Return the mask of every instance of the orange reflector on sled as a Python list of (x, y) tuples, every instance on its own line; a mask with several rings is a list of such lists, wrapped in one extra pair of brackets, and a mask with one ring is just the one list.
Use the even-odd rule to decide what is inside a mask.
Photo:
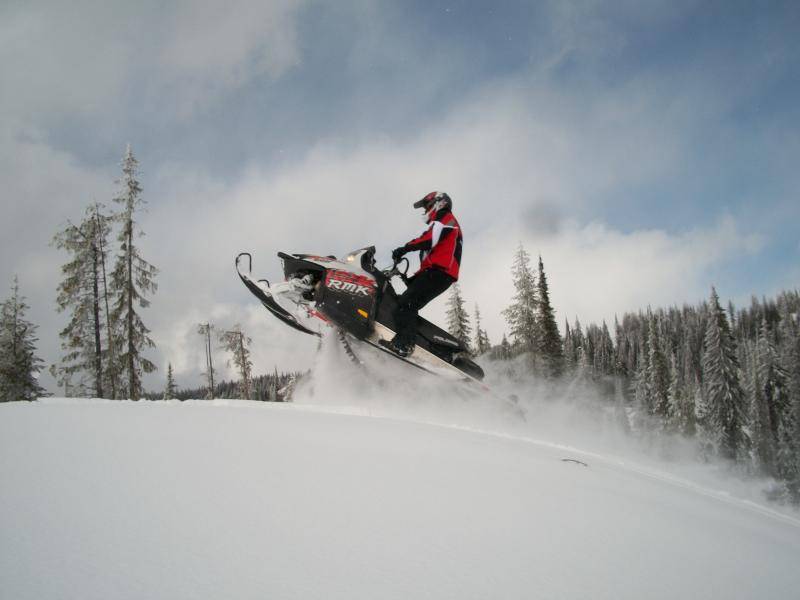
[(358, 309), (357, 311), (362, 317), (367, 318), (369, 316), (367, 312), (362, 309)]

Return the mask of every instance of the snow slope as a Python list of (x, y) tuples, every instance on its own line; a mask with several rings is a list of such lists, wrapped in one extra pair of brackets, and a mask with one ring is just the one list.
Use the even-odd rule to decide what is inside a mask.
[(231, 402), (52, 402), (0, 404), (0, 597), (18, 600), (28, 599), (365, 598), (796, 598), (800, 583), (800, 522), (791, 516), (598, 455), (586, 455), (529, 439), (375, 416), (346, 414), (312, 406)]

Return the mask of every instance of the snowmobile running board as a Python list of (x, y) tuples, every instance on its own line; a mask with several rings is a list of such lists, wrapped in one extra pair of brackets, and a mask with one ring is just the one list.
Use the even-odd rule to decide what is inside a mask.
[[(295, 329), (304, 333), (320, 337), (320, 333), (307, 328), (297, 321), (295, 317), (278, 304), (269, 290), (269, 282), (266, 280), (255, 281), (251, 276), (252, 270), (252, 257), (250, 253), (243, 252), (236, 256), (235, 264), (238, 275), (249, 291), (259, 299), (264, 307), (280, 320)], [(248, 257), (248, 268), (246, 274), (240, 267), (240, 261), (243, 256)]]

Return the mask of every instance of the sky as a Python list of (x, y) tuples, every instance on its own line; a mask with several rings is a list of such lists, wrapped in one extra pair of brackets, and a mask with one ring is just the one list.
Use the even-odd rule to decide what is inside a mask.
[[(542, 255), (558, 321), (601, 322), (628, 311), (703, 301), (714, 284), (722, 297), (741, 305), (758, 296), (798, 287), (800, 280), (800, 36), (800, 5), (792, 2), (411, 2), (355, 1), (97, 2), (11, 2), (0, 5), (0, 178), (3, 216), (0, 222), (0, 289), (8, 290), (16, 274), (38, 330), (40, 356), (49, 364), (61, 358), (58, 334), (67, 318), (54, 310), (60, 268), (67, 258), (49, 243), (55, 233), (94, 200), (111, 204), (127, 143), (139, 161), (147, 211), (140, 215), (142, 255), (159, 268), (158, 291), (142, 316), (158, 346), (147, 354), (160, 368), (145, 384), (159, 390), (171, 361), (179, 386), (199, 385), (205, 354), (195, 325), (209, 321), (224, 329), (240, 322), (252, 339), (256, 372), (309, 367), (317, 344), (271, 320), (236, 278), (232, 260), (240, 250), (254, 253), (254, 272), (272, 279), (280, 274), (277, 251), (339, 254), (374, 243), (384, 264), (393, 248), (418, 235), (424, 226), (410, 204), (432, 190), (448, 191), (466, 237), (460, 285), (471, 312), (477, 301), (491, 340), (497, 343), (507, 328), (501, 313), (514, 292), (509, 267), (520, 243), (535, 258)], [(432, 321), (444, 322), (444, 296), (422, 311)]]

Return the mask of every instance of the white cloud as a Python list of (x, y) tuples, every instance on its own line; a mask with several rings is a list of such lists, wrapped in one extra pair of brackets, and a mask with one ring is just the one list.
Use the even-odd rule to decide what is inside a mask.
[(4, 83), (0, 98), (0, 109), (25, 123), (77, 114), (95, 118), (125, 109), (129, 102), (152, 103), (153, 114), (183, 116), (220, 100), (222, 96), (260, 76), (278, 77), (300, 61), (295, 30), (295, 16), (304, 3), (279, 0), (258, 3), (236, 0), (227, 3), (193, 2), (98, 3), (64, 2), (11, 5), (0, 8), (0, 73)]
[(266, 73), (276, 77), (298, 62), (295, 31), (293, 25), (293, 14), (297, 9), (297, 3), (288, 1), (255, 3), (241, 0), (222, 4), (185, 1), (178, 3), (175, 25), (161, 53), (164, 69), (194, 74), (205, 79), (221, 80), (232, 85), (240, 85), (251, 77)]
[(191, 114), (196, 107), (210, 104), (232, 89), (238, 88), (263, 75), (276, 79), (300, 62), (294, 19), (301, 3), (284, 0), (269, 2), (251, 2), (247, 0), (236, 0), (235, 2), (213, 3), (181, 2), (176, 9), (175, 26), (165, 40), (156, 63), (161, 71), (158, 86), (169, 90), (169, 96), (175, 96), (178, 115), (185, 116)]

